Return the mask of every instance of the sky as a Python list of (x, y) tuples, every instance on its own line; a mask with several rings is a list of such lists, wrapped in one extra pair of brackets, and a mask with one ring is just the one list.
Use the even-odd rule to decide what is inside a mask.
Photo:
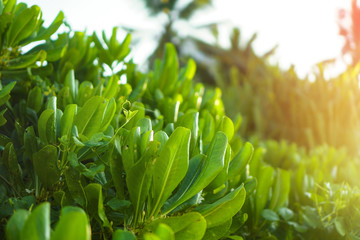
[[(187, 24), (179, 22), (175, 27), (181, 35), (201, 35), (198, 26), (216, 22), (220, 22), (220, 43), (225, 46), (229, 45), (229, 38), (232, 27), (240, 27), (242, 39), (246, 42), (253, 34), (257, 32), (257, 38), (254, 44), (255, 51), (259, 54), (265, 53), (276, 45), (278, 45), (276, 53), (272, 59), (273, 63), (277, 63), (285, 69), (293, 65), (300, 76), (304, 76), (314, 71), (314, 65), (320, 61), (332, 58), (339, 58), (344, 41), (338, 34), (337, 15), (340, 8), (350, 10), (351, 0), (213, 0), (213, 5), (195, 15), (190, 21), (191, 27)], [(142, 64), (157, 44), (154, 38), (161, 35), (162, 27), (166, 20), (166, 15), (161, 15), (156, 18), (151, 18), (145, 8), (142, 0), (63, 0), (59, 1), (51, 0), (21, 0), (29, 5), (39, 5), (43, 12), (43, 17), (46, 26), (52, 21), (60, 10), (64, 12), (67, 20), (75, 31), (87, 29), (88, 33), (104, 31), (109, 34), (114, 26), (123, 26), (135, 28), (139, 30), (136, 37), (142, 39), (143, 44), (134, 49), (133, 54), (135, 62)]]

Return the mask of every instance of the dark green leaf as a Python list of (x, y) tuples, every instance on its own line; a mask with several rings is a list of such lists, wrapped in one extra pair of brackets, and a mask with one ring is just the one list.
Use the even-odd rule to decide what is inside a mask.
[(84, 189), (86, 194), (87, 200), (87, 208), (90, 215), (94, 217), (98, 217), (102, 222), (104, 227), (107, 227), (111, 229), (111, 226), (107, 218), (104, 210), (102, 192), (102, 187), (100, 184), (94, 183), (90, 183)]
[(60, 172), (57, 166), (57, 162), (58, 158), (57, 149), (55, 146), (51, 145), (47, 145), (39, 151), (35, 153), (34, 152), (33, 159), (34, 169), (43, 185), (47, 187), (48, 187), (54, 184), (59, 180), (60, 176)]

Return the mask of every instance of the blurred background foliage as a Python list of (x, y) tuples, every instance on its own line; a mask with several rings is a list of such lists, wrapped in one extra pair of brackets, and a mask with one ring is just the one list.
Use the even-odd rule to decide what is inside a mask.
[[(326, 78), (324, 73), (327, 68), (333, 67), (335, 60), (324, 60), (315, 67), (314, 76), (301, 79), (292, 68), (285, 70), (281, 69), (278, 65), (269, 63), (269, 59), (276, 50), (276, 46), (261, 56), (254, 51), (253, 44), (256, 39), (256, 33), (247, 41), (242, 40), (240, 29), (235, 28), (229, 37), (230, 47), (224, 47), (218, 44), (219, 23), (209, 23), (206, 27), (213, 36), (212, 40), (199, 39), (193, 36), (182, 37), (172, 26), (175, 21), (190, 19), (195, 12), (211, 5), (211, 1), (188, 1), (188, 5), (179, 5), (180, 1), (152, 0), (145, 0), (146, 5), (152, 14), (167, 14), (169, 21), (165, 26), (157, 48), (149, 59), (149, 64), (153, 65), (153, 59), (162, 55), (162, 47), (165, 42), (172, 42), (177, 48), (181, 59), (194, 58), (197, 63), (197, 80), (214, 87), (222, 89), (222, 96), (227, 114), (234, 119), (242, 122), (239, 132), (245, 139), (265, 139), (286, 140), (304, 146), (308, 150), (317, 146), (326, 145), (338, 148), (343, 147), (354, 156), (358, 154), (358, 143), (360, 139), (360, 127), (359, 123), (360, 113), (358, 103), (360, 99), (359, 80), (360, 35), (358, 26), (360, 22), (360, 10), (357, 6), (356, 0), (352, 0), (352, 9), (348, 13), (344, 10), (339, 10), (339, 34), (344, 36), (345, 43), (342, 52), (344, 56), (350, 56), (351, 60), (346, 71), (334, 77)], [(342, 20), (346, 18), (350, 18), (350, 23)], [(197, 28), (189, 23), (189, 27)]]

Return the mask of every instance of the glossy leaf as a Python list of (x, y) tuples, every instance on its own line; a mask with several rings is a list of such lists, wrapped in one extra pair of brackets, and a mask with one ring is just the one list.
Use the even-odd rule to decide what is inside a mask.
[(246, 192), (242, 185), (222, 198), (215, 202), (211, 204), (207, 204), (201, 205), (197, 208), (195, 210), (199, 212), (203, 215), (206, 220), (207, 224), (207, 228), (211, 228), (225, 223), (225, 222), (230, 220), (242, 207), (245, 202)]
[(227, 139), (224, 133), (218, 132), (215, 136), (208, 150), (205, 160), (201, 155), (194, 158), (195, 161), (192, 161), (190, 165), (191, 167), (188, 172), (178, 192), (171, 201), (171, 204), (165, 208), (167, 211), (173, 209), (177, 206), (189, 199), (202, 190), (215, 179), (215, 178), (221, 171), (224, 167), (224, 161), (227, 144)]
[(51, 236), (51, 240), (91, 240), (91, 231), (89, 222), (86, 214), (81, 208), (69, 207), (64, 207), (62, 211), (59, 221), (56, 226)]
[(134, 221), (136, 225), (139, 214), (143, 211), (145, 201), (148, 195), (151, 184), (151, 179), (154, 173), (153, 170), (152, 161), (157, 157), (157, 153), (159, 148), (158, 142), (150, 142), (144, 154), (140, 160), (132, 167), (131, 167), (127, 173), (126, 180), (127, 185), (132, 203), (134, 207), (135, 213), (135, 219)]
[(20, 234), (20, 239), (37, 240), (50, 240), (50, 235), (51, 231), (50, 224), (50, 203), (46, 202), (45, 202), (36, 207), (33, 212), (31, 212), (24, 225)]
[(180, 182), (185, 176), (188, 168), (189, 162), (190, 130), (182, 127), (178, 127), (171, 135), (169, 139), (165, 144), (162, 149), (159, 156), (156, 160), (154, 164), (154, 170), (153, 170), (156, 174), (153, 175), (153, 194), (154, 204), (152, 208), (150, 216), (156, 214), (170, 195)]
[(61, 10), (48, 28), (41, 28), (38, 33), (35, 39), (31, 41), (45, 40), (50, 38), (59, 28), (62, 24), (64, 19), (64, 14)]
[(84, 105), (77, 113), (74, 120), (74, 125), (76, 125), (80, 136), (80, 134), (81, 134), (89, 138), (94, 134), (98, 132), (100, 128), (100, 124), (103, 120), (103, 116), (106, 105), (104, 98), (99, 96), (95, 96), (91, 98), (84, 104)]
[(225, 116), (222, 119), (218, 128), (218, 131), (221, 131), (225, 133), (228, 139), (228, 141), (231, 141), (234, 134), (234, 127), (233, 123), (231, 119)]
[(74, 119), (77, 111), (77, 105), (75, 104), (70, 104), (66, 106), (64, 113), (61, 118), (60, 131), (60, 136), (68, 136), (71, 132), (73, 124)]
[(160, 224), (164, 224), (170, 227), (173, 231), (175, 235), (175, 240), (185, 240), (187, 239), (198, 240), (202, 239), (205, 233), (206, 227), (206, 222), (204, 218), (201, 214), (195, 212), (191, 212), (180, 216), (165, 218), (159, 219), (154, 221), (147, 226), (150, 230), (155, 231)]
[(30, 8), (28, 8), (19, 13), (19, 15), (15, 17), (14, 21), (11, 24), (7, 33), (7, 45), (8, 47), (12, 47), (24, 39), (30, 36), (37, 27), (40, 22), (41, 18), (41, 8), (35, 5)]
[(226, 235), (230, 228), (232, 223), (232, 221), (231, 219), (222, 224), (211, 228), (207, 228), (206, 232), (203, 239), (212, 240), (217, 240)]

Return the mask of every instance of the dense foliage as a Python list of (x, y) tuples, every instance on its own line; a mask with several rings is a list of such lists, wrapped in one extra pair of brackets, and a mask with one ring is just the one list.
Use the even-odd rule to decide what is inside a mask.
[(337, 77), (326, 80), (324, 74), (326, 64), (317, 65), (318, 71), (314, 81), (299, 78), (293, 68), (285, 71), (268, 63), (268, 57), (273, 53), (273, 49), (263, 56), (257, 56), (252, 47), (255, 36), (243, 47), (240, 43), (240, 32), (235, 29), (231, 41), (232, 46), (228, 49), (224, 49), (218, 46), (213, 46), (199, 40), (194, 40), (198, 47), (199, 51), (207, 56), (207, 60), (197, 59), (200, 70), (199, 78), (204, 79), (210, 84), (220, 87), (223, 93), (223, 98), (226, 110), (230, 117), (234, 118), (237, 114), (241, 113), (243, 122), (241, 132), (243, 136), (249, 138), (256, 136), (261, 139), (267, 139), (286, 140), (308, 148), (308, 149), (325, 144), (335, 147), (346, 147), (349, 152), (358, 155), (358, 142), (360, 137), (359, 126), (360, 113), (358, 104), (360, 96), (360, 90), (358, 84), (359, 67), (350, 68)]
[[(345, 151), (331, 148), (317, 148), (310, 152), (284, 142), (243, 142), (238, 134), (241, 121), (233, 121), (226, 116), (220, 89), (205, 88), (203, 84), (192, 82), (197, 68), (192, 58), (183, 66), (179, 66), (176, 50), (172, 44), (165, 44), (163, 60), (154, 60), (154, 66), (149, 73), (140, 72), (129, 57), (131, 37), (127, 35), (119, 42), (116, 27), (109, 39), (104, 33), (101, 39), (95, 34), (67, 31), (53, 36), (63, 23), (64, 16), (61, 11), (48, 28), (43, 27), (41, 8), (10, 0), (0, 2), (0, 157), (0, 216), (1, 222), (0, 237), (5, 239), (165, 239), (360, 239), (360, 193), (355, 169), (359, 166), (359, 159), (350, 157)], [(336, 169), (342, 163), (346, 168)]]

